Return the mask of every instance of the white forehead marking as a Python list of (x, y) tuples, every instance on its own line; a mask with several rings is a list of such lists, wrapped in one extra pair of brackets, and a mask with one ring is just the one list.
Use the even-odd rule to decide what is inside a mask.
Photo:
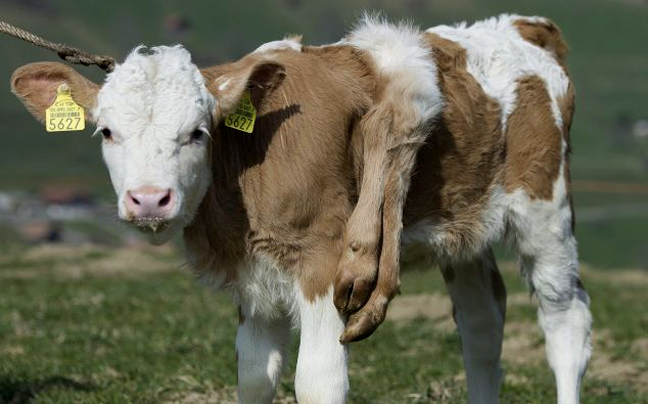
[(127, 57), (123, 63), (117, 65), (114, 71), (109, 74), (98, 96), (98, 104), (94, 114), (100, 126), (116, 127), (123, 131), (124, 136), (139, 134), (149, 127), (176, 135), (179, 130), (192, 130), (185, 128), (207, 122), (214, 108), (215, 100), (206, 88), (203, 77), (196, 65), (192, 63), (190, 53), (180, 45), (171, 47), (161, 46), (148, 49), (143, 46), (136, 47)]
[(273, 41), (263, 44), (256, 49), (253, 53), (257, 53), (273, 51), (280, 50), (291, 50), (299, 52), (303, 51), (302, 50), (302, 46), (300, 42), (301, 37), (287, 37), (282, 40)]

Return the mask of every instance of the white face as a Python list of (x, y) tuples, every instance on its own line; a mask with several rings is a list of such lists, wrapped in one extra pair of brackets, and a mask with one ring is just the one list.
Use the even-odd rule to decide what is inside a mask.
[(165, 242), (176, 232), (190, 223), (211, 181), (209, 150), (209, 133), (215, 101), (205, 86), (203, 77), (191, 60), (189, 52), (179, 47), (153, 47), (150, 54), (143, 54), (141, 48), (136, 49), (108, 77), (98, 95), (97, 108), (93, 111), (99, 132), (103, 137), (102, 150), (118, 200), (119, 217), (130, 222), (148, 234), (151, 242), (157, 245)]

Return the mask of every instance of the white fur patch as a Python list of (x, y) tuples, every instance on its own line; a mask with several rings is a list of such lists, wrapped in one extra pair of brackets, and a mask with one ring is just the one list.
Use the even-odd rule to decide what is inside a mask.
[[(172, 47), (162, 46), (150, 48), (139, 46), (132, 51), (122, 63), (117, 65), (112, 73), (108, 74), (105, 82), (99, 94), (97, 107), (93, 112), (99, 126), (115, 127), (113, 120), (117, 120), (132, 133), (140, 134), (151, 124), (171, 124), (175, 127), (179, 127), (186, 121), (201, 121), (205, 115), (209, 116), (214, 108), (214, 99), (205, 86), (203, 77), (197, 67), (192, 63), (190, 53), (178, 44)], [(191, 101), (191, 105), (182, 105), (184, 101)], [(183, 120), (183, 113), (189, 113)]]
[(300, 42), (295, 38), (285, 38), (282, 40), (273, 41), (263, 44), (256, 49), (253, 53), (257, 53), (273, 51), (282, 50), (293, 50), (299, 52), (302, 50), (302, 46)]
[(372, 57), (381, 73), (387, 81), (387, 91), (400, 96), (403, 102), (415, 106), (418, 116), (418, 122), (413, 122), (414, 125), (424, 123), (438, 115), (441, 111), (443, 106), (443, 98), (437, 82), (437, 68), (431, 56), (429, 48), (425, 44), (420, 30), (410, 25), (402, 23), (395, 25), (376, 17), (365, 16), (354, 30), (340, 44), (348, 44), (365, 51)]
[(523, 76), (536, 75), (545, 81), (551, 100), (551, 106), (557, 126), (562, 130), (562, 118), (556, 100), (565, 95), (569, 84), (569, 78), (550, 52), (540, 48), (523, 39), (513, 24), (518, 20), (523, 18), (531, 21), (546, 22), (542, 17), (523, 17), (505, 14), (477, 22), (470, 26), (463, 23), (452, 26), (439, 26), (431, 28), (427, 31), (460, 44), (467, 52), (468, 63), (467, 70), (478, 82), (486, 93), (499, 103), (502, 113), (501, 119), (502, 127), (506, 128), (508, 116), (515, 110), (517, 82)]
[(288, 271), (281, 267), (270, 258), (259, 256), (248, 256), (246, 260), (240, 263), (236, 271), (237, 277), (236, 283), (230, 287), (236, 301), (247, 309), (246, 315), (270, 319), (276, 319), (286, 316), (295, 317), (298, 313), (295, 296), (295, 281)]

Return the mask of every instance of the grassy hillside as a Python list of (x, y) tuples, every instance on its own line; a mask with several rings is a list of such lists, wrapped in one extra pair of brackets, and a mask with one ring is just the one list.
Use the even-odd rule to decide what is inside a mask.
[[(314, 0), (226, 1), (197, 0), (190, 3), (178, 0), (144, 0), (140, 1), (114, 0), (107, 2), (64, 0), (7, 0), (0, 3), (0, 17), (53, 40), (71, 43), (91, 51), (110, 54), (121, 58), (138, 43), (154, 44), (184, 43), (201, 65), (226, 61), (247, 53), (263, 42), (279, 38), (286, 33), (303, 33), (305, 43), (316, 44), (338, 40), (364, 9), (383, 10), (384, 14), (394, 19), (406, 18), (424, 27), (463, 20), (471, 21), (504, 12), (548, 16), (560, 25), (572, 48), (569, 61), (577, 90), (577, 111), (572, 134), (574, 150), (572, 167), (574, 180), (648, 183), (648, 172), (642, 160), (648, 153), (648, 145), (634, 143), (618, 125), (648, 116), (648, 23), (648, 7), (623, 0), (536, 0), (530, 1), (500, 0), (485, 2), (473, 0), (411, 0), (404, 2), (393, 0), (362, 0), (319, 2)], [(111, 195), (110, 184), (100, 158), (98, 139), (90, 139), (91, 127), (82, 133), (49, 135), (27, 114), (5, 85), (0, 91), (0, 120), (3, 131), (3, 145), (0, 149), (0, 189), (37, 188), (45, 184), (64, 182), (81, 183), (107, 197)], [(648, 266), (648, 237), (643, 236), (648, 225), (648, 218), (640, 213), (627, 224), (611, 218), (602, 222), (583, 224), (583, 256), (588, 260), (605, 265), (631, 265)], [(12, 70), (25, 63), (41, 60), (57, 60), (52, 53), (7, 37), (0, 37), (0, 77), (7, 82)], [(576, 192), (576, 207), (607, 206), (613, 204), (646, 204), (648, 192), (611, 196), (603, 188), (600, 193)], [(78, 67), (86, 74), (99, 81), (103, 78), (99, 69)], [(628, 225), (639, 238), (629, 238), (624, 230)], [(619, 237), (609, 238), (609, 227), (614, 228)], [(598, 245), (613, 253), (602, 254)]]

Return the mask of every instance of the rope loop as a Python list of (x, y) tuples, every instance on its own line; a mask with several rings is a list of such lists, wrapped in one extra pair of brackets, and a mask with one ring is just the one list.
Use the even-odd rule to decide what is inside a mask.
[(0, 20), (0, 32), (14, 37), (55, 52), (62, 59), (73, 64), (79, 64), (87, 66), (96, 65), (108, 73), (113, 71), (116, 64), (116, 60), (110, 56), (104, 55), (89, 54), (79, 49), (64, 44), (52, 42)]

